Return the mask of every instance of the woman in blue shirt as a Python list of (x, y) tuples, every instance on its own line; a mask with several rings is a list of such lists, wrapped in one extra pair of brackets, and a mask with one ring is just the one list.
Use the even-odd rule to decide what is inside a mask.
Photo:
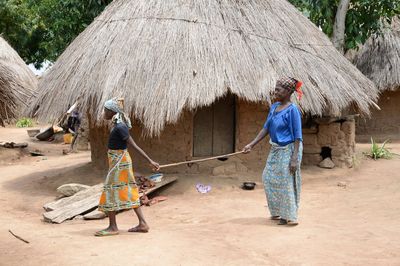
[(271, 215), (271, 219), (278, 220), (280, 225), (297, 225), (297, 215), (300, 196), (301, 182), (300, 167), (302, 156), (302, 137), (301, 114), (297, 106), (290, 101), (291, 95), (296, 91), (300, 99), (302, 95), (300, 88), (303, 83), (293, 78), (283, 78), (277, 81), (275, 92), (276, 102), (271, 106), (269, 114), (263, 127), (254, 140), (244, 147), (243, 152), (247, 153), (251, 151), (253, 147), (269, 134), (270, 138), (271, 148), (263, 174), (263, 179), (268, 205)]

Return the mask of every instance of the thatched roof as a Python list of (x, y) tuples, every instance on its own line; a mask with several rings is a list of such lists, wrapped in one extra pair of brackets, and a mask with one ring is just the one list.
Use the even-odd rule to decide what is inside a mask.
[(79, 100), (84, 107), (89, 107), (94, 117), (100, 118), (104, 101), (114, 96), (125, 98), (125, 105), (134, 116), (142, 121), (150, 133), (159, 133), (165, 124), (177, 121), (183, 109), (192, 109), (209, 104), (229, 91), (250, 101), (270, 100), (270, 94), (278, 78), (282, 76), (293, 76), (305, 81), (304, 97), (300, 104), (304, 111), (320, 115), (327, 112), (337, 114), (351, 103), (355, 103), (362, 112), (368, 113), (371, 102), (377, 98), (377, 91), (373, 83), (365, 77), (335, 49), (328, 38), (304, 16), (285, 0), (192, 0), (182, 1), (134, 0), (114, 0), (88, 28), (75, 39), (40, 82), (41, 92), (34, 105), (39, 107), (39, 116), (48, 119), (65, 112), (69, 105)]
[(34, 74), (11, 46), (0, 36), (0, 124), (4, 120), (17, 118), (20, 112), (26, 104), (28, 100), (33, 94), (33, 93), (37, 88), (37, 79)]
[(400, 88), (400, 17), (393, 19), (391, 26), (383, 30), (383, 33), (371, 37), (366, 43), (355, 58), (354, 62), (359, 69), (368, 77), (373, 81), (380, 90), (395, 90)]

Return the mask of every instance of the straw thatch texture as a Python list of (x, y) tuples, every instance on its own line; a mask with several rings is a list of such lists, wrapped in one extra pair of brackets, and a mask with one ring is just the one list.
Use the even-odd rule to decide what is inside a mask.
[(395, 17), (392, 22), (391, 27), (384, 29), (382, 34), (372, 36), (366, 43), (356, 57), (354, 62), (359, 69), (368, 77), (373, 81), (380, 90), (395, 90), (400, 88), (400, 17)]
[(4, 39), (0, 37), (0, 123), (2, 124), (4, 120), (7, 120), (17, 118), (22, 109), (26, 104), (28, 100), (33, 94), (37, 87), (37, 79), (32, 71), (27, 66), (17, 53)]
[(228, 89), (239, 97), (251, 101), (270, 100), (270, 94), (278, 78), (282, 76), (294, 76), (304, 81), (305, 96), (300, 104), (303, 110), (320, 115), (328, 111), (332, 114), (337, 114), (353, 101), (363, 113), (368, 113), (370, 104), (377, 96), (376, 87), (336, 50), (327, 37), (306, 18), (285, 0), (134, 0), (115, 0), (105, 10), (83, 33), (79, 35), (60, 57), (52, 68), (40, 82), (41, 92), (33, 106), (40, 106), (38, 112), (40, 117), (48, 119), (65, 112), (69, 105), (79, 99), (84, 107), (88, 107), (95, 118), (100, 118), (104, 101), (112, 97), (125, 97), (125, 104), (134, 116), (142, 121), (149, 133), (158, 134), (166, 123), (176, 121), (184, 108), (191, 109), (210, 104), (217, 98), (227, 93)]

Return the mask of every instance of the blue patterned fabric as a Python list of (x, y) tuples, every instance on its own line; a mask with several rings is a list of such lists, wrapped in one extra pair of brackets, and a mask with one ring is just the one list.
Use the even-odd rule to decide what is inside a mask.
[(301, 141), (299, 148), (298, 159), (299, 165), (297, 170), (294, 175), (290, 173), (289, 166), (291, 156), (294, 150), (294, 142), (283, 147), (271, 142), (271, 148), (264, 171), (262, 176), (266, 195), (267, 201), (271, 216), (279, 216), (283, 219), (287, 220), (296, 221), (299, 206), (301, 187), (301, 174), (300, 169), (303, 147)]

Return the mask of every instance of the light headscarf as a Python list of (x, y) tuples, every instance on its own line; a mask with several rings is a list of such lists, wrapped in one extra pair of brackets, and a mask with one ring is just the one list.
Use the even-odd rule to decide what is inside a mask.
[(116, 113), (113, 117), (112, 119), (113, 123), (117, 124), (120, 123), (125, 123), (128, 128), (132, 128), (132, 126), (129, 118), (123, 111), (121, 107), (116, 99), (111, 99), (107, 101), (106, 101), (104, 105), (105, 108), (115, 113)]

